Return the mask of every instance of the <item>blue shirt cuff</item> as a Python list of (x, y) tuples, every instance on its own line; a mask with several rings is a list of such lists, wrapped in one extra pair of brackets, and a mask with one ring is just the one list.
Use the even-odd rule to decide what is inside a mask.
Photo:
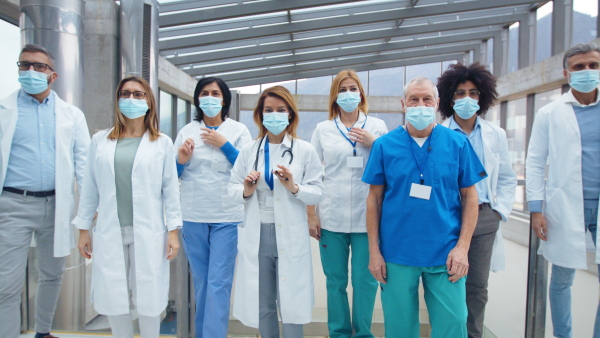
[(542, 212), (542, 208), (543, 202), (542, 200), (535, 200), (533, 201), (529, 201), (528, 203), (529, 211), (532, 212)]
[(234, 147), (228, 140), (222, 147), (220, 147), (221, 150), (224, 154), (230, 163), (233, 165), (235, 162), (239, 153), (239, 150)]
[(180, 164), (176, 158), (176, 163), (178, 178), (181, 177), (182, 173), (183, 173), (184, 169), (187, 165), (188, 164)]

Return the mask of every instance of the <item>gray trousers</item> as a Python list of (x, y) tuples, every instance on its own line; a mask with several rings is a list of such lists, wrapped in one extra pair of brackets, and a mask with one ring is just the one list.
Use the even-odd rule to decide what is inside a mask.
[(39, 275), (35, 303), (35, 331), (45, 333), (50, 331), (54, 314), (61, 287), (66, 257), (54, 258), (54, 232), (55, 200), (54, 196), (42, 198), (21, 195), (3, 191), (0, 198), (0, 338), (17, 338), (20, 333), (21, 313), (20, 308), (22, 292), (25, 280), (28, 256), (32, 235), (35, 235)]
[(499, 225), (499, 219), (497, 213), (492, 210), (489, 205), (483, 205), (478, 217), (477, 225), (472, 238), (468, 255), (469, 265), (468, 275), (466, 281), (466, 299), (468, 311), (467, 326), (469, 337), (482, 337), (485, 308), (488, 300), (488, 290), (487, 290), (492, 251), (494, 241)]
[[(261, 224), (260, 243), (258, 256), (259, 264), (259, 330), (262, 338), (279, 338), (280, 336), (277, 303), (279, 303), (278, 282), (278, 257), (275, 228), (275, 224)], [(283, 338), (303, 338), (303, 325), (299, 324), (290, 324), (282, 323)]]

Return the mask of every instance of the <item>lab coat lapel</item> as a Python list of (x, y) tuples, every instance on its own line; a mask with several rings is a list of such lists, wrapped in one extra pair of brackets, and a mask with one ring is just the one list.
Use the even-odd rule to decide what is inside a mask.
[[(132, 169), (132, 172), (134, 172), (139, 164), (142, 160), (143, 158), (149, 150), (150, 146), (149, 131), (146, 131), (143, 136), (138, 148), (134, 161)], [(113, 174), (114, 172), (114, 160), (113, 162)], [(113, 149), (113, 153), (114, 155), (114, 151)]]

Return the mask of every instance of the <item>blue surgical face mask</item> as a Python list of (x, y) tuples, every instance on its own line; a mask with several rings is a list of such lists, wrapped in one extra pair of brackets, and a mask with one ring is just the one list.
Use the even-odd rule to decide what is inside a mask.
[(213, 117), (219, 114), (222, 109), (222, 105), (221, 104), (223, 100), (218, 97), (208, 96), (200, 97), (199, 105), (205, 115), (209, 117)]
[(425, 129), (434, 121), (435, 115), (435, 107), (417, 106), (419, 107), (406, 107), (406, 120), (415, 128), (420, 131)]
[(581, 93), (588, 93), (594, 90), (600, 83), (600, 70), (590, 69), (578, 71), (570, 72), (570, 79), (569, 83), (570, 87)]
[(454, 110), (459, 117), (466, 120), (472, 117), (480, 108), (478, 101), (467, 96), (461, 99), (455, 100), (455, 103), (453, 107)]
[(344, 112), (348, 113), (352, 113), (358, 106), (361, 101), (360, 94), (359, 92), (354, 92), (346, 91), (338, 94), (336, 102)]
[(289, 115), (288, 113), (278, 112), (273, 112), (271, 113), (263, 113), (263, 124), (267, 129), (269, 131), (274, 135), (278, 135), (282, 133), (286, 128), (289, 124), (289, 118), (288, 120)]
[(33, 95), (38, 94), (44, 92), (48, 87), (49, 83), (48, 77), (52, 74), (47, 74), (42, 72), (38, 72), (34, 70), (28, 70), (24, 71), (19, 71), (19, 77), (18, 79), (21, 84), (23, 90), (27, 93)]
[(136, 119), (140, 117), (145, 116), (149, 108), (147, 103), (145, 99), (120, 98), (118, 103), (121, 113), (125, 116), (130, 119)]

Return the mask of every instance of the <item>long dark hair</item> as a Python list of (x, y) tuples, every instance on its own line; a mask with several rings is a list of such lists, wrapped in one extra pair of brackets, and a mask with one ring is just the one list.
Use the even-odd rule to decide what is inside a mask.
[(228, 115), (231, 103), (231, 93), (229, 88), (225, 82), (221, 78), (217, 77), (207, 77), (199, 80), (196, 86), (194, 93), (194, 105), (196, 109), (196, 113), (195, 120), (199, 122), (203, 122), (204, 114), (202, 110), (199, 105), (199, 97), (200, 93), (205, 86), (212, 83), (216, 82), (221, 90), (223, 97), (223, 101), (224, 105), (222, 106), (221, 115), (222, 120), (224, 121)]

